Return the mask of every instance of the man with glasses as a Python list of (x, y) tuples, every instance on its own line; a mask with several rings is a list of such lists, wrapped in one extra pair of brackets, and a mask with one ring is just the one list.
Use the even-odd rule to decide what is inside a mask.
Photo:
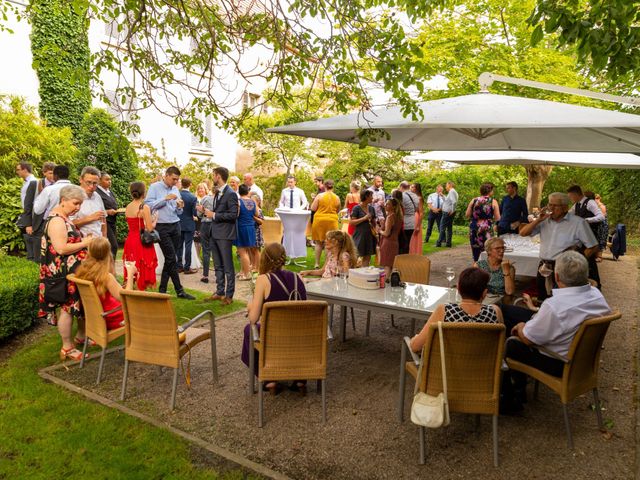
[(550, 295), (551, 287), (556, 287), (554, 281), (555, 261), (560, 254), (568, 250), (576, 250), (584, 248), (583, 255), (588, 258), (596, 254), (598, 250), (598, 243), (590, 227), (584, 219), (569, 212), (569, 198), (566, 193), (556, 192), (549, 195), (547, 207), (541, 211), (540, 216), (532, 222), (520, 227), (520, 236), (533, 236), (540, 233), (540, 265), (537, 277), (538, 299), (542, 301)]
[(96, 168), (91, 166), (87, 166), (82, 169), (80, 179), (80, 185), (83, 189), (87, 197), (82, 203), (80, 210), (70, 218), (84, 236), (91, 234), (95, 237), (107, 236), (106, 213), (102, 198), (96, 192), (100, 177), (100, 171)]

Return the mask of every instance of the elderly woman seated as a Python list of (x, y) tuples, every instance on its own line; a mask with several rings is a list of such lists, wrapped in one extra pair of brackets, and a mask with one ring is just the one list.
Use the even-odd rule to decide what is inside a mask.
[(513, 295), (515, 292), (515, 268), (509, 261), (504, 259), (505, 245), (504, 241), (497, 237), (492, 237), (485, 242), (485, 250), (487, 253), (487, 260), (477, 260), (474, 266), (486, 272), (491, 276), (487, 286), (488, 294), (483, 301), (488, 304), (501, 303), (505, 295)]
[(487, 292), (487, 288), (490, 278), (488, 273), (476, 267), (466, 268), (460, 275), (457, 287), (462, 300), (458, 303), (450, 303), (437, 306), (422, 330), (411, 339), (411, 350), (415, 352), (421, 351), (426, 341), (429, 325), (441, 322), (465, 322), (488, 323), (503, 323), (501, 310), (498, 306), (482, 304)]

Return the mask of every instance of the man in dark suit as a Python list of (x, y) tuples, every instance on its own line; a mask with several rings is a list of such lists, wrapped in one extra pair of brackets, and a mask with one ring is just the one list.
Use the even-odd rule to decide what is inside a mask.
[[(179, 273), (192, 274), (197, 272), (197, 269), (191, 269), (192, 249), (194, 234), (196, 226), (194, 218), (197, 213), (196, 209), (197, 199), (189, 190), (192, 182), (187, 178), (181, 178), (181, 188), (180, 195), (184, 203), (182, 211), (179, 215), (180, 220), (181, 234), (180, 243), (176, 252), (178, 271)], [(184, 253), (184, 265), (183, 262), (183, 251)]]
[(116, 228), (117, 210), (118, 206), (117, 199), (111, 189), (111, 176), (105, 172), (101, 172), (98, 188), (97, 188), (96, 192), (102, 199), (106, 213), (107, 235), (110, 244), (113, 257), (115, 259), (117, 254), (118, 246)]
[(27, 258), (39, 264), (41, 255), (40, 246), (44, 224), (42, 214), (36, 215), (33, 211), (33, 207), (39, 186), (44, 179), (41, 180), (31, 181), (27, 187), (24, 202), (24, 209), (23, 213), (20, 217), (20, 223), (23, 227), (25, 232), (25, 240), (27, 251)]
[(220, 300), (223, 305), (231, 304), (235, 289), (235, 275), (232, 252), (232, 244), (236, 237), (236, 222), (239, 212), (239, 203), (238, 196), (226, 183), (229, 176), (229, 170), (223, 167), (217, 167), (213, 173), (213, 179), (216, 191), (213, 201), (213, 210), (204, 209), (204, 215), (212, 219), (211, 245), (215, 268), (216, 284), (216, 293), (208, 299), (213, 300)]

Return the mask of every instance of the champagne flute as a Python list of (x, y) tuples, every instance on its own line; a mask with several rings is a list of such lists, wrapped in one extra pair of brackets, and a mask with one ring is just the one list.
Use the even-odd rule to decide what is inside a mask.
[(446, 278), (448, 282), (449, 294), (450, 300), (453, 301), (451, 299), (453, 295), (452, 287), (452, 283), (456, 276), (454, 268), (449, 266), (450, 267), (446, 267), (445, 272), (445, 278)]

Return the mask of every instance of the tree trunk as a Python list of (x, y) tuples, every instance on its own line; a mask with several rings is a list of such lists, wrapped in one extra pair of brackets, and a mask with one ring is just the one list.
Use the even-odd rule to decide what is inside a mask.
[(525, 168), (528, 177), (528, 181), (526, 199), (529, 210), (533, 208), (540, 207), (540, 204), (544, 185), (549, 176), (549, 175), (553, 168), (552, 166), (540, 165), (527, 165)]

